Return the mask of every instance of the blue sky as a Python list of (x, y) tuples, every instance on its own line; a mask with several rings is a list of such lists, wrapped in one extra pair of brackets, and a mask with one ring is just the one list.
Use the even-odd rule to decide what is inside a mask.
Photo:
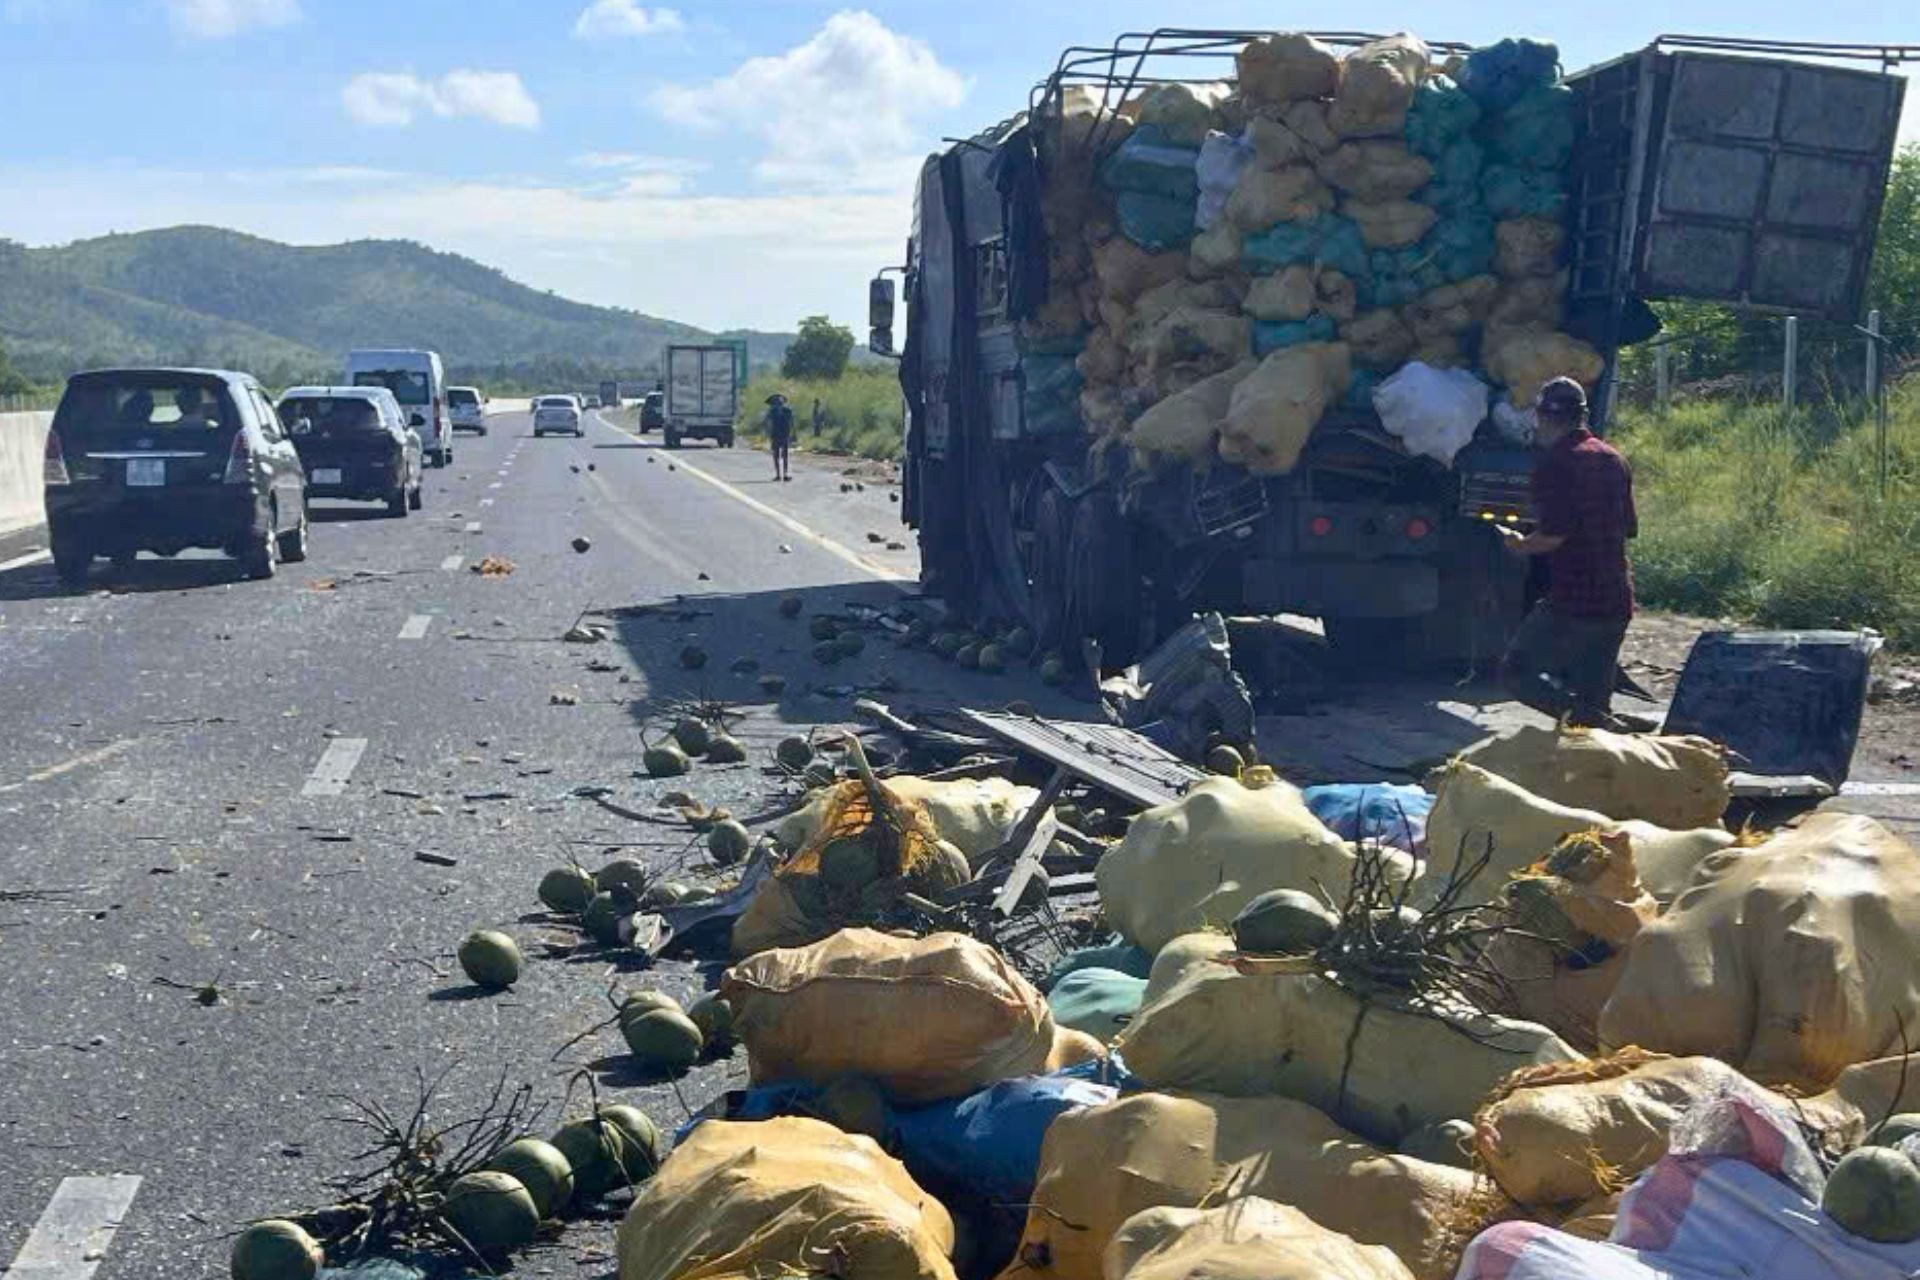
[[(875, 4), (862, 9), (800, 0), (655, 5), (629, 0), (0, 0), (0, 235), (38, 244), (185, 222), (216, 223), (302, 244), (398, 235), (480, 258), (539, 288), (715, 327), (785, 328), (812, 311), (859, 322), (869, 273), (900, 256), (918, 160), (944, 136), (965, 134), (1015, 111), (1064, 46), (1162, 25), (1265, 29), (1281, 15), (1297, 27), (1396, 30), (1475, 43), (1518, 33), (1556, 38), (1571, 69), (1636, 48), (1661, 31), (1848, 40), (1920, 40), (1912, 3), (1858, 2), (1818, 10), (1780, 0), (1677, 0), (1547, 8), (1502, 0), (1319, 4), (1017, 0)], [(1906, 136), (1920, 136), (1920, 90), (1909, 95)]]

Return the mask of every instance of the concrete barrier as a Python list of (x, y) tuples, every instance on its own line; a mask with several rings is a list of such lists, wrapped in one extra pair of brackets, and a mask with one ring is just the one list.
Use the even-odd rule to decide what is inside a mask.
[(45, 523), (43, 468), (46, 437), (53, 415), (49, 412), (0, 414), (0, 535)]

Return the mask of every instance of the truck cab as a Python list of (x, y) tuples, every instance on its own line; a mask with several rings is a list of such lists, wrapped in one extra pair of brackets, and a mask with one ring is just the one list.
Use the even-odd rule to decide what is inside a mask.
[[(1065, 174), (1099, 175), (1125, 125), (1115, 111), (1143, 85), (1217, 83), (1243, 46), (1270, 33), (1161, 31), (1067, 52), (1022, 113), (926, 161), (899, 291), (885, 275), (871, 285), (870, 349), (900, 359), (907, 417), (902, 516), (920, 535), (924, 588), (967, 616), (1026, 620), (1047, 649), (1112, 667), (1131, 661), (1197, 611), (1318, 616), (1336, 648), (1372, 658), (1497, 659), (1530, 599), (1527, 564), (1504, 553), (1490, 523), (1526, 525), (1532, 452), (1510, 413), (1504, 433), (1490, 417), (1449, 465), (1412, 454), (1362, 395), (1329, 407), (1286, 474), (1256, 475), (1226, 462), (1142, 468), (1120, 435), (1096, 433), (1081, 410), (1083, 344), (1060, 319), (1048, 275), (1074, 248), (1050, 245), (1045, 193)], [(1566, 329), (1605, 360), (1593, 390), (1596, 429), (1605, 430), (1618, 351), (1658, 332), (1647, 299), (1693, 298), (1848, 321), (1857, 320), (1905, 82), (1884, 69), (1916, 50), (1664, 37), (1645, 48), (1565, 78), (1575, 127), (1562, 216)], [(1326, 45), (1351, 49), (1378, 36), (1313, 32)], [(1436, 43), (1434, 59), (1468, 56), (1467, 45)], [(896, 302), (907, 313), (905, 346), (894, 343)]]

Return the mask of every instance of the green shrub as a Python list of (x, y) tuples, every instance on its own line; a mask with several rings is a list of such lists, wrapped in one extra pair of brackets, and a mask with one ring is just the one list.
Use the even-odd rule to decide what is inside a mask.
[[(743, 436), (764, 441), (760, 425), (768, 396), (778, 391), (786, 395), (796, 415), (796, 447), (803, 450), (897, 461), (904, 452), (904, 407), (895, 367), (853, 368), (834, 380), (799, 380), (768, 373), (754, 378), (743, 392), (738, 429)], [(826, 411), (826, 424), (817, 436), (812, 427), (812, 408), (818, 398)]]

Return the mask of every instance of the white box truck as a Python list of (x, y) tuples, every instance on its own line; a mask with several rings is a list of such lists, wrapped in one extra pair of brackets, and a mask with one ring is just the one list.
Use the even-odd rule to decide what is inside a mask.
[(738, 407), (738, 382), (736, 376), (736, 347), (725, 345), (674, 345), (667, 347), (664, 440), (668, 449), (677, 449), (684, 438), (702, 438), (716, 441), (723, 448), (734, 444), (734, 428)]

